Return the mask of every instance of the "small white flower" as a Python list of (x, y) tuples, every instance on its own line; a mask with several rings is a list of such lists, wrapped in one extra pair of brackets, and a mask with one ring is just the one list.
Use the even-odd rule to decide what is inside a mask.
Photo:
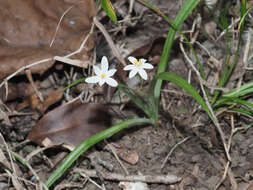
[(113, 87), (116, 87), (118, 85), (117, 81), (112, 78), (111, 77), (115, 74), (116, 70), (117, 69), (112, 69), (108, 70), (109, 67), (107, 58), (104, 56), (103, 55), (101, 62), (101, 70), (99, 67), (94, 65), (93, 67), (94, 73), (95, 71), (96, 76), (89, 77), (85, 79), (85, 82), (90, 83), (99, 83), (100, 87), (101, 86), (105, 83)]
[(153, 66), (150, 64), (145, 62), (148, 60), (142, 59), (137, 60), (136, 58), (130, 56), (129, 58), (128, 56), (128, 60), (133, 64), (125, 66), (124, 69), (125, 70), (131, 70), (129, 74), (129, 78), (130, 78), (134, 77), (137, 73), (145, 80), (147, 80), (148, 77), (146, 71), (143, 69), (153, 69)]

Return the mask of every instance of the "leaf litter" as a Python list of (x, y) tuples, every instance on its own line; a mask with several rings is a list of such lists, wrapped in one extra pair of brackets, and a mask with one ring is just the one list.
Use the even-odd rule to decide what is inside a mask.
[[(162, 125), (158, 130), (151, 127), (127, 130), (113, 139), (124, 153), (123, 158), (128, 158), (134, 163), (124, 163), (131, 174), (152, 175), (157, 175), (172, 173), (178, 176), (182, 176), (182, 181), (173, 185), (157, 184), (148, 184), (150, 189), (212, 189), (220, 180), (226, 166), (224, 162), (225, 157), (220, 146), (219, 137), (213, 127), (209, 126), (204, 115), (198, 111), (194, 102), (179, 89), (171, 84), (165, 84), (162, 96), (162, 105), (164, 114)], [(89, 118), (99, 118), (100, 114), (84, 115), (83, 109), (88, 110), (94, 109), (101, 110), (105, 109), (102, 105), (103, 100), (98, 94), (90, 98), (99, 104), (84, 103), (72, 103), (60, 106), (50, 112), (50, 103), (40, 111), (39, 104), (33, 107), (27, 103), (25, 107), (32, 110), (37, 109), (42, 113), (32, 116), (18, 116), (10, 117), (10, 122), (16, 126), (7, 126), (3, 123), (0, 124), (0, 131), (13, 147), (31, 131), (28, 137), (41, 145), (43, 141), (49, 139), (50, 143), (60, 144), (66, 142), (76, 145), (90, 133)], [(125, 25), (125, 33), (120, 31), (116, 34), (109, 33), (122, 53), (126, 52), (125, 57), (129, 56), (142, 57), (153, 60), (152, 64), (158, 63), (162, 48), (163, 40), (159, 41), (160, 37), (167, 33), (168, 25), (155, 14), (144, 8), (139, 3), (134, 3), (133, 9), (135, 14), (139, 14), (143, 8), (142, 16), (136, 25)], [(68, 22), (72, 19), (67, 19), (66, 23), (61, 23), (54, 42), (55, 49), (48, 50), (48, 46), (38, 50), (38, 40), (32, 43), (34, 47), (22, 47), (27, 42), (25, 37), (21, 44), (14, 47), (8, 47), (7, 39), (12, 39), (7, 36), (2, 40), (4, 45), (1, 55), (8, 56), (9, 63), (18, 66), (11, 69), (0, 70), (4, 71), (3, 78), (14, 72), (20, 67), (41, 59), (57, 55), (64, 56), (67, 52), (75, 50), (80, 46), (81, 39), (72, 35), (63, 47), (61, 43), (57, 47), (57, 40), (61, 39), (61, 32), (71, 31), (68, 27)], [(228, 175), (218, 189), (234, 189), (238, 185), (238, 190), (243, 188), (249, 190), (253, 175), (252, 128), (243, 133), (239, 132), (234, 134), (231, 146), (231, 153), (232, 161)], [(54, 33), (61, 14), (69, 8), (76, 1), (64, 1), (69, 5), (62, 8), (52, 6), (52, 10), (58, 8), (62, 11), (54, 12), (46, 8), (51, 6), (38, 1), (38, 5), (47, 7), (41, 10), (49, 14), (54, 24), (43, 39), (43, 43), (49, 44)], [(57, 155), (57, 151), (49, 150), (40, 153), (41, 157), (37, 155), (32, 157), (29, 162), (38, 170), (42, 170), (44, 177), (48, 171), (45, 158), (52, 159)], [(189, 77), (189, 69), (187, 69), (182, 55), (176, 47), (177, 42), (171, 57), (175, 64), (171, 64), (170, 69), (178, 72), (185, 78)], [(154, 3), (173, 17), (180, 5), (171, 1), (158, 1)], [(109, 151), (100, 151), (100, 157), (114, 165), (113, 173), (122, 173), (122, 169)], [(39, 64), (37, 68), (31, 68), (32, 74), (40, 74), (50, 71), (51, 64)], [(137, 114), (131, 110), (131, 105), (127, 105), (122, 111), (116, 111), (112, 117), (118, 117), (122, 113), (126, 117)], [(106, 48), (98, 48), (98, 56), (111, 55), (109, 59), (114, 60), (112, 51), (105, 44)], [(69, 130), (75, 126), (81, 129), (83, 136), (75, 139)], [(230, 133), (229, 117), (225, 115), (222, 124), (228, 137)], [(32, 93), (36, 98), (33, 102), (39, 101), (33, 90), (31, 93), (20, 95), (14, 92), (12, 102), (21, 97), (29, 97)], [(63, 126), (63, 135), (66, 139), (54, 136), (46, 129), (50, 128), (58, 130), (56, 134), (62, 134), (59, 126)], [(90, 167), (82, 157), (75, 166), (85, 169)], [(73, 179), (73, 175), (70, 171), (59, 183), (68, 183)], [(237, 126), (243, 126), (248, 122), (245, 118), (238, 116), (238, 120), (235, 120)], [(117, 183), (104, 181), (107, 189), (118, 189)], [(128, 3), (123, 3), (116, 9), (123, 13), (128, 11)], [(107, 29), (113, 29), (116, 25), (112, 25), (102, 17), (100, 19)], [(205, 43), (212, 47), (208, 50), (212, 53), (218, 49), (208, 39)], [(169, 151), (173, 150), (167, 162), (161, 171), (161, 166)], [(80, 93), (79, 86), (71, 89), (69, 94), (74, 97), (76, 92)], [(189, 140), (174, 149), (175, 145), (183, 139), (191, 136)], [(22, 148), (15, 151), (24, 156), (28, 154)], [(78, 42), (72, 50), (69, 42)], [(191, 78), (193, 84), (197, 84), (196, 75)], [(134, 41), (138, 44), (131, 48), (127, 48)], [(98, 44), (105, 39), (101, 37), (95, 42)], [(46, 113), (38, 122), (38, 115)], [(203, 52), (202, 57), (204, 62), (207, 55)], [(157, 43), (158, 51), (152, 51)], [(6, 94), (0, 91), (1, 99)], [(67, 110), (73, 110), (73, 107), (80, 107), (72, 112)], [(16, 55), (23, 61), (17, 62)], [(220, 41), (216, 44), (224, 48)], [(19, 87), (20, 91), (29, 87)], [(131, 153), (134, 153), (134, 159), (131, 160)], [(54, 91), (53, 85), (48, 88)], [(13, 88), (18, 85), (14, 81)], [(67, 94), (63, 94), (59, 100), (63, 98)], [(107, 127), (98, 125), (100, 129)], [(77, 120), (71, 119), (78, 115)], [(150, 20), (144, 20), (151, 15)], [(0, 65), (7, 65), (3, 61)], [(83, 52), (79, 55), (88, 55)], [(73, 125), (75, 120), (78, 125)], [(140, 36), (146, 36), (145, 40)], [(15, 50), (13, 54), (9, 50)], [(62, 51), (59, 55), (56, 51)], [(24, 137), (19, 140), (18, 136)], [(16, 182), (13, 177), (14, 186)], [(222, 56), (217, 59), (222, 60)], [(49, 93), (49, 97), (54, 95)], [(77, 29), (73, 27), (72, 31)], [(36, 87), (41, 91), (40, 87)]]

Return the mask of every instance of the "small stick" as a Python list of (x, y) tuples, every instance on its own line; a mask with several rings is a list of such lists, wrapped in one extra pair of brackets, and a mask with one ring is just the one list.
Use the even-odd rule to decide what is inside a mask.
[[(165, 175), (140, 175), (125, 175), (113, 173), (109, 173), (107, 172), (105, 173), (100, 173), (103, 177), (103, 178), (107, 180), (118, 181), (125, 181), (136, 182), (153, 183), (154, 183), (173, 184), (178, 182), (182, 179), (181, 178), (171, 174)], [(76, 173), (83, 173), (90, 177), (98, 178), (98, 177), (95, 170), (90, 170), (77, 168), (73, 170)]]
[(119, 49), (117, 48), (109, 34), (106, 30), (104, 26), (98, 21), (96, 17), (94, 17), (93, 21), (94, 23), (102, 33), (103, 34), (105, 38), (112, 50), (114, 54), (123, 66), (126, 66), (127, 65), (123, 57), (120, 53)]
[(243, 73), (240, 77), (237, 84), (237, 90), (238, 92), (240, 88), (242, 83), (243, 77), (246, 71), (245, 67), (249, 66), (248, 65), (248, 56), (251, 42), (251, 38), (252, 30), (250, 29), (249, 28), (247, 41), (246, 43), (244, 53), (243, 59), (242, 63), (244, 68), (243, 69)]
[(235, 26), (239, 21), (240, 23), (241, 18), (236, 19), (233, 23), (232, 21), (232, 25), (231, 23), (227, 28), (227, 29), (225, 29), (218, 37), (215, 41), (216, 41), (216, 42), (220, 40), (221, 37), (226, 34), (227, 30), (228, 29), (230, 29)]
[(27, 69), (40, 64), (43, 63), (50, 61), (54, 60), (52, 59), (54, 58), (48, 58), (38, 61), (34, 62), (31, 64), (24, 66), (20, 68), (16, 71), (4, 79), (2, 83), (0, 84), (0, 88), (5, 84), (12, 78), (18, 74), (19, 73)]
[(246, 71), (247, 70), (253, 71), (253, 67), (245, 67)]
[(25, 71), (26, 75), (29, 81), (30, 82), (33, 89), (40, 100), (42, 102), (44, 102), (44, 99), (41, 93), (37, 88), (32, 77), (31, 71), (32, 70), (28, 69), (26, 70)]
[(221, 128), (217, 118), (208, 100), (207, 95), (206, 93), (203, 85), (201, 76), (199, 72), (196, 68), (191, 60), (187, 55), (181, 42), (180, 44), (180, 48), (184, 55), (184, 56), (190, 65), (197, 75), (203, 95), (204, 95), (204, 99), (209, 111), (210, 111), (212, 118), (213, 116), (213, 121), (215, 125), (215, 126), (219, 133), (221, 137), (224, 149), (228, 160), (231, 161), (231, 156), (230, 158), (229, 149), (228, 151), (225, 139), (225, 136)]
[(89, 32), (86, 36), (79, 48), (80, 49), (78, 49), (75, 51), (65, 56), (62, 57), (67, 58), (72, 56), (81, 52), (81, 51), (84, 47), (89, 38), (90, 37), (94, 30), (94, 21), (91, 26), (91, 28)]
[(189, 139), (191, 137), (187, 137), (185, 138), (181, 141), (176, 144), (175, 144), (166, 157), (162, 164), (161, 169), (163, 169), (166, 163), (173, 152), (177, 147)]
[(217, 190), (221, 184), (222, 184), (225, 179), (227, 175), (230, 163), (230, 161), (227, 161), (225, 168), (225, 170), (223, 174), (222, 178), (218, 184), (217, 184), (213, 190)]
[[(82, 172), (76, 172), (78, 173), (82, 176), (87, 179), (97, 187), (100, 189), (104, 190), (104, 187), (101, 186), (91, 179), (90, 176), (89, 177), (86, 173)], [(96, 174), (96, 171), (95, 172)]]
[[(234, 117), (235, 116), (231, 115), (231, 133), (228, 141), (228, 145), (227, 146), (228, 150), (230, 150), (232, 142), (232, 141), (233, 136), (236, 132), (234, 125)], [(226, 177), (229, 169), (229, 166), (231, 162), (232, 161), (228, 161), (225, 167), (225, 172), (224, 170), (223, 176), (221, 180), (219, 182), (215, 187), (214, 190), (218, 189), (221, 184), (222, 184)]]
[(119, 163), (120, 165), (123, 169), (125, 173), (125, 174), (129, 175), (129, 172), (128, 171), (119, 158), (113, 146), (105, 140), (105, 141), (107, 144), (109, 148), (112, 152), (116, 159)]
[(73, 5), (67, 9), (62, 15), (57, 25), (55, 33), (52, 40), (50, 44), (50, 48), (53, 44), (53, 43), (55, 40), (58, 30), (60, 26), (60, 24), (63, 18), (70, 10), (71, 9), (75, 6)]

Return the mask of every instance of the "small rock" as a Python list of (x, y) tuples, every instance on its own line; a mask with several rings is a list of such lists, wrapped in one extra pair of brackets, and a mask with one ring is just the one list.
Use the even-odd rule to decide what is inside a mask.
[(118, 186), (124, 190), (149, 190), (148, 185), (146, 183), (138, 182), (132, 183), (134, 182), (121, 182), (118, 184), (120, 185)]

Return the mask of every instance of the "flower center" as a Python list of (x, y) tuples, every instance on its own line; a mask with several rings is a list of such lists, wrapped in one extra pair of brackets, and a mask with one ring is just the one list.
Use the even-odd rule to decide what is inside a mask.
[(102, 75), (101, 73), (101, 78), (104, 79), (106, 75), (103, 73)]
[(137, 58), (134, 62), (134, 64), (138, 67), (142, 65), (142, 61), (140, 59), (138, 62)]

